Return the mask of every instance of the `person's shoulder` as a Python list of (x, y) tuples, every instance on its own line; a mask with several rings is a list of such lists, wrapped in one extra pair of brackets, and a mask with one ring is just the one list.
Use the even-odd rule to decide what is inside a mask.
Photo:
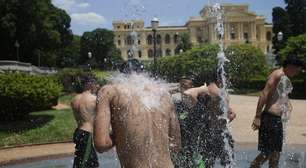
[(280, 69), (276, 69), (278, 70), (274, 70), (271, 74), (269, 78), (270, 79), (276, 80), (276, 81), (281, 79), (281, 77), (285, 75), (283, 71)]

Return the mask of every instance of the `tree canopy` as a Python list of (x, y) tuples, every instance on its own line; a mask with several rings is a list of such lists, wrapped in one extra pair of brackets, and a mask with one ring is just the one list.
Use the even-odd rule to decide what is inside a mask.
[(0, 59), (13, 60), (17, 60), (17, 53), (16, 42), (19, 42), (19, 55), (20, 61), (27, 62), (37, 65), (40, 56), (41, 64), (44, 66), (56, 66), (56, 56), (59, 51), (71, 43), (73, 37), (70, 27), (71, 18), (65, 11), (54, 6), (50, 0), (0, 0), (0, 50), (1, 54)]
[[(84, 32), (84, 33), (81, 38), (81, 56), (80, 63), (82, 63), (86, 62), (91, 64), (91, 66), (98, 67), (104, 69), (112, 68), (112, 67), (121, 62), (122, 58), (120, 52), (116, 47), (114, 43), (114, 35), (113, 31), (98, 28), (93, 31), (89, 32)], [(89, 58), (88, 55), (89, 52), (91, 52), (92, 58)]]

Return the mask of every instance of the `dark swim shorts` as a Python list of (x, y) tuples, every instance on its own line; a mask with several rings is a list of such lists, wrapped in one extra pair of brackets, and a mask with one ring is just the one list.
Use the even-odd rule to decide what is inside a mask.
[(280, 116), (277, 116), (272, 114), (268, 112), (263, 112), (261, 118), (261, 122), (259, 130), (259, 137), (258, 135), (259, 141), (258, 146), (258, 150), (267, 155), (271, 154), (273, 152), (280, 152), (282, 151), (283, 141), (283, 126), (282, 121)]
[(75, 144), (75, 151), (73, 168), (95, 168), (99, 167), (98, 158), (95, 150), (93, 146), (92, 139), (92, 135), (91, 133), (80, 129), (76, 129), (74, 133), (73, 140)]

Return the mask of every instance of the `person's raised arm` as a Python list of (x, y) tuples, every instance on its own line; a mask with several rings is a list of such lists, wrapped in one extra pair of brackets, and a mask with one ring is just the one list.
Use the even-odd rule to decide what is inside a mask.
[(170, 151), (178, 152), (180, 150), (181, 146), (181, 137), (179, 121), (176, 113), (174, 105), (171, 102), (171, 105), (169, 113), (170, 117), (169, 126), (169, 137), (170, 147)]
[(112, 87), (110, 86), (104, 86), (103, 88), (99, 90), (97, 98), (97, 110), (95, 119), (94, 124), (94, 144), (97, 151), (101, 153), (106, 151), (110, 149), (114, 146), (114, 144), (110, 135), (111, 114), (111, 104), (110, 104), (114, 95), (114, 91)]

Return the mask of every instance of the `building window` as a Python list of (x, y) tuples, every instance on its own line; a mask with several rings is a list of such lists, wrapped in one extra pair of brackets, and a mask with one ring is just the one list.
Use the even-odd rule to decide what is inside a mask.
[(246, 43), (249, 43), (249, 37), (248, 33), (245, 32), (243, 36), (244, 36), (244, 39)]
[(168, 47), (168, 49), (166, 49), (166, 56), (170, 56), (171, 55), (171, 51)]
[(122, 45), (121, 44), (121, 40), (118, 40), (118, 46)]
[(151, 58), (153, 57), (153, 53), (154, 54), (152, 49), (149, 49), (148, 52), (148, 57)]
[(267, 41), (271, 41), (272, 39), (272, 34), (269, 30), (266, 34), (266, 37)]
[(165, 38), (165, 42), (166, 44), (170, 44), (170, 35), (168, 34), (166, 34)]
[(140, 39), (139, 41), (138, 39), (138, 45), (142, 44), (141, 43)]
[(141, 58), (142, 56), (142, 52), (140, 51), (138, 51), (138, 57)]
[(161, 44), (161, 38), (162, 40), (161, 35), (158, 34), (156, 38), (157, 38), (156, 41), (157, 44)]
[(156, 56), (158, 57), (162, 57), (163, 56), (162, 51), (160, 48), (158, 49), (157, 50)]
[(200, 43), (202, 43), (203, 42), (202, 37), (198, 36), (197, 38), (197, 42)]
[(120, 29), (120, 26), (117, 26), (117, 29)]
[(132, 38), (129, 34), (129, 37), (128, 35), (126, 40), (128, 45), (133, 45), (133, 43), (134, 43)]
[(231, 27), (230, 35), (230, 39), (233, 40), (237, 39), (236, 38), (236, 35), (235, 28), (233, 27)]
[(153, 39), (152, 35), (148, 35), (147, 38), (147, 43), (148, 45), (152, 45)]
[(176, 45), (179, 41), (179, 37), (178, 34), (175, 34), (174, 37), (174, 42)]

